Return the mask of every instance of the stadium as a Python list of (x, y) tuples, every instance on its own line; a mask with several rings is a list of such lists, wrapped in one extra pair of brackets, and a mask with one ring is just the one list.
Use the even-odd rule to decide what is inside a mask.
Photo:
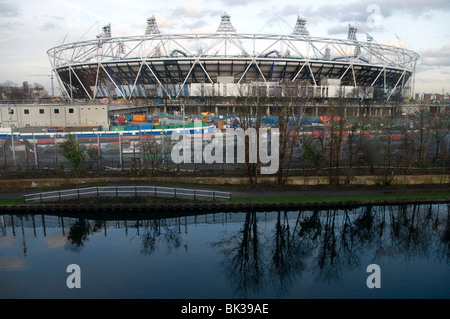
[(298, 17), (291, 35), (237, 33), (228, 14), (224, 12), (216, 32), (208, 34), (163, 34), (159, 29), (154, 16), (147, 20), (147, 27), (143, 35), (120, 37), (112, 37), (111, 25), (107, 25), (95, 39), (60, 45), (47, 51), (54, 72), (64, 93), (71, 99), (91, 99), (108, 98), (129, 100), (138, 98), (175, 100), (211, 96), (227, 98), (253, 94), (269, 96), (285, 96), (294, 94), (301, 97), (320, 98), (331, 98), (340, 97), (388, 101), (394, 97), (402, 99), (410, 97), (414, 89), (414, 75), (418, 54), (402, 47), (378, 44), (368, 33), (364, 42), (357, 38), (357, 28), (349, 25), (347, 39), (316, 37), (311, 36), (306, 26), (306, 20)]

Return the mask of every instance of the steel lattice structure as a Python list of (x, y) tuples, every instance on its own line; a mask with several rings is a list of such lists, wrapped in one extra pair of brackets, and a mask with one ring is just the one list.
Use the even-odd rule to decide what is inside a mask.
[(173, 97), (202, 95), (193, 88), (228, 86), (228, 92), (221, 91), (220, 95), (235, 95), (237, 87), (254, 84), (276, 85), (280, 83), (297, 83), (311, 88), (324, 87), (332, 83), (343, 86), (378, 89), (384, 92), (388, 100), (396, 90), (412, 94), (415, 68), (419, 55), (413, 51), (400, 47), (377, 44), (368, 34), (366, 42), (357, 40), (355, 27), (349, 26), (348, 39), (312, 37), (306, 28), (306, 21), (299, 18), (291, 35), (267, 34), (251, 34), (237, 33), (230, 21), (230, 16), (224, 13), (217, 32), (208, 34), (161, 34), (154, 17), (147, 19), (148, 26), (143, 36), (112, 37), (110, 24), (103, 28), (103, 33), (95, 39), (56, 46), (47, 52), (54, 72), (69, 98), (84, 98), (93, 99), (106, 96), (129, 99), (137, 96), (148, 97)]

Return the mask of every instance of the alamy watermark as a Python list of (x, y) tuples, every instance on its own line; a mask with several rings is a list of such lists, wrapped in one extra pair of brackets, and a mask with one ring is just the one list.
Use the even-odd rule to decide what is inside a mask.
[(79, 265), (75, 264), (71, 264), (67, 266), (66, 271), (66, 272), (71, 273), (68, 277), (67, 276), (66, 283), (67, 287), (71, 289), (74, 288), (81, 288), (81, 269)]
[(382, 22), (381, 7), (377, 4), (369, 4), (366, 9), (366, 12), (370, 14), (367, 19), (366, 24), (368, 28), (373, 29), (380, 29), (382, 26)]
[(171, 153), (171, 158), (173, 162), (177, 164), (184, 163), (205, 163), (210, 164), (215, 163), (220, 164), (225, 163), (229, 164), (244, 163), (259, 163), (266, 166), (261, 166), (261, 174), (275, 174), (279, 168), (279, 128), (261, 128), (257, 129), (252, 127), (246, 129), (238, 128), (227, 128), (225, 133), (219, 129), (215, 128), (214, 132), (210, 138), (203, 133), (202, 123), (194, 123), (194, 135), (187, 129), (174, 131), (171, 136), (171, 140), (177, 142), (173, 147)]
[(367, 287), (371, 289), (374, 288), (381, 288), (381, 270), (379, 265), (375, 264), (371, 264), (367, 266), (366, 272), (371, 273), (368, 277), (366, 281), (366, 283)]

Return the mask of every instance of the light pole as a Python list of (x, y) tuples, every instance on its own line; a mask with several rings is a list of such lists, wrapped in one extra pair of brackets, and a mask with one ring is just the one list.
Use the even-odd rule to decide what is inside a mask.
[(13, 131), (12, 120), (11, 113), (11, 109), (9, 105), (8, 106), (8, 112), (10, 125), (11, 133), (11, 142), (13, 155), (13, 159), (14, 167), (16, 167), (16, 161), (15, 148), (15, 144)]

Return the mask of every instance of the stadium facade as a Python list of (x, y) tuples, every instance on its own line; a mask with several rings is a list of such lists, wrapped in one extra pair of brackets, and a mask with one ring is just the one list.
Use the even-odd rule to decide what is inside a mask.
[(96, 39), (60, 45), (47, 51), (54, 72), (65, 94), (72, 99), (120, 98), (124, 99), (145, 98), (157, 98), (176, 99), (183, 97), (215, 96), (228, 97), (256, 94), (271, 96), (284, 96), (292, 94), (303, 97), (322, 98), (347, 97), (351, 98), (388, 100), (394, 97), (411, 97), (414, 89), (414, 73), (419, 54), (404, 48), (376, 43), (370, 35), (366, 34), (366, 41), (357, 40), (357, 28), (349, 25), (347, 39), (312, 37), (307, 29), (305, 20), (299, 17), (292, 33), (287, 35), (271, 34), (253, 34), (237, 33), (228, 14), (224, 13), (216, 32), (208, 34), (162, 34), (154, 16), (148, 19), (145, 34), (136, 36), (112, 37), (111, 24), (104, 27), (102, 33)]

